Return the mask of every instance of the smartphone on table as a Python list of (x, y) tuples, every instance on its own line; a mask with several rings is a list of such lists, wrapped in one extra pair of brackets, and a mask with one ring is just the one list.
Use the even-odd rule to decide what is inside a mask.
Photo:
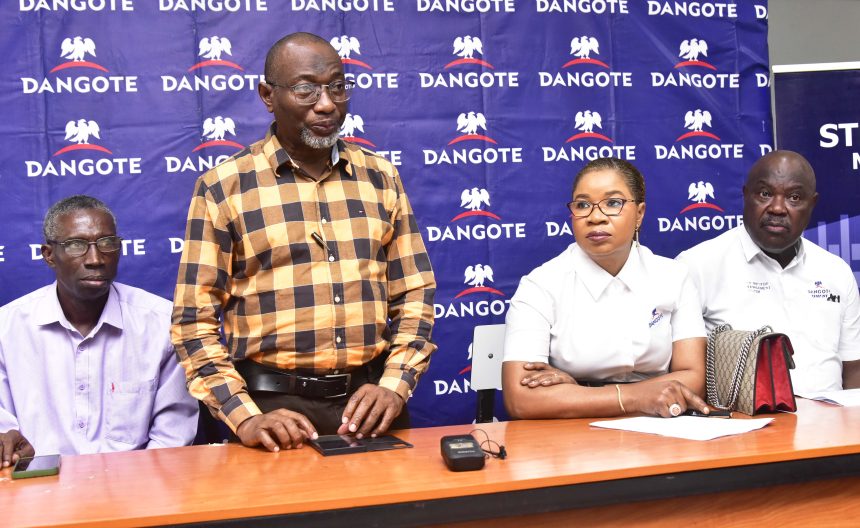
[(55, 455), (49, 455), (21, 458), (16, 463), (11, 474), (13, 479), (19, 479), (55, 475), (59, 474), (60, 462), (60, 454)]

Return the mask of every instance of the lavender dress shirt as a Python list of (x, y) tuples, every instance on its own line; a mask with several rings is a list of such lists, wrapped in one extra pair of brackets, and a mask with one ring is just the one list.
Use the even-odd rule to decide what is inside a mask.
[(114, 282), (100, 319), (88, 336), (82, 336), (65, 318), (56, 293), (56, 283), (43, 287), (0, 308), (0, 432), (18, 428), (40, 454), (81, 454), (188, 445), (194, 438), (197, 426), (198, 403), (187, 393), (184, 371), (178, 364), (170, 338), (170, 321), (172, 305), (169, 301), (140, 289)]

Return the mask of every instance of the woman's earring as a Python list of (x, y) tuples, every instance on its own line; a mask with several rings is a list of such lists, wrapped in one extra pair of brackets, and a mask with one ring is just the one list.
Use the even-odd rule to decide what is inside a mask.
[(639, 238), (639, 225), (637, 225), (634, 232), (634, 240), (636, 244), (637, 247), (640, 247)]

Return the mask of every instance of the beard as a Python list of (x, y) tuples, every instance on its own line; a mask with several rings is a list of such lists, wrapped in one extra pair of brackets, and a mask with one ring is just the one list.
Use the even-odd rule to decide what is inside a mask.
[(320, 137), (315, 135), (307, 128), (302, 128), (300, 137), (303, 143), (313, 149), (329, 149), (335, 145), (339, 136), (339, 130), (328, 136)]

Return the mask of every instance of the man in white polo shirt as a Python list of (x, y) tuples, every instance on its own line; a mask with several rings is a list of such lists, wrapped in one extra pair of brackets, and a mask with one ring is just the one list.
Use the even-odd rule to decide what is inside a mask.
[(849, 266), (843, 260), (801, 237), (818, 199), (814, 172), (807, 160), (797, 153), (789, 151), (773, 151), (757, 161), (750, 170), (743, 192), (744, 202), (744, 224), (681, 253), (677, 258), (689, 265), (691, 277), (699, 289), (705, 323), (709, 331), (719, 324), (728, 323), (738, 330), (751, 330), (767, 325), (789, 336), (793, 345), (796, 368), (791, 372), (795, 394), (860, 387), (860, 302), (856, 280)]

